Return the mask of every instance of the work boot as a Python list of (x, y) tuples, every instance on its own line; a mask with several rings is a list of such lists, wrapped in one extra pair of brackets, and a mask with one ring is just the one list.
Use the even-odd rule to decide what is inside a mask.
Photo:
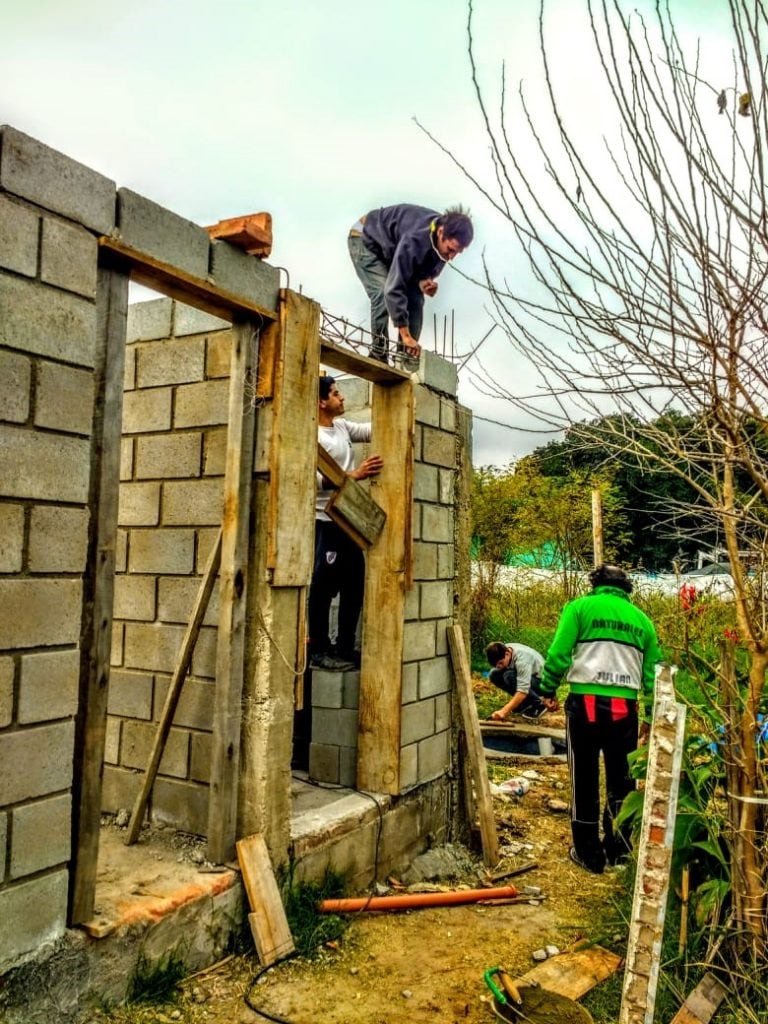
[(341, 672), (353, 670), (355, 666), (352, 661), (340, 658), (327, 651), (323, 652), (317, 652), (312, 655), (310, 659), (310, 669)]
[(580, 857), (573, 845), (569, 851), (570, 860), (579, 867), (589, 872), (597, 874), (603, 874), (605, 867), (604, 862), (592, 861), (587, 862)]

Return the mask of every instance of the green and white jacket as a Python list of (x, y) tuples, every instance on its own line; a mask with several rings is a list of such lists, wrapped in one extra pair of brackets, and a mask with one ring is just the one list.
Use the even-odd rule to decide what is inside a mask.
[(646, 718), (651, 712), (656, 664), (661, 658), (654, 626), (646, 614), (632, 604), (627, 594), (620, 588), (604, 585), (597, 587), (589, 594), (571, 601), (564, 607), (542, 671), (540, 690), (542, 696), (552, 696), (564, 677), (569, 683), (571, 693), (624, 698), (630, 700), (641, 700)]

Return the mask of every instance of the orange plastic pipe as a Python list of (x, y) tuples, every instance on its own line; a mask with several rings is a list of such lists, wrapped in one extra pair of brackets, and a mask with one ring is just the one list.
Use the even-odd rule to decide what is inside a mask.
[(432, 906), (453, 905), (509, 898), (519, 895), (518, 891), (513, 885), (490, 889), (488, 888), (445, 892), (413, 893), (379, 897), (328, 899), (322, 901), (317, 905), (320, 912), (344, 913), (357, 911), (402, 910)]

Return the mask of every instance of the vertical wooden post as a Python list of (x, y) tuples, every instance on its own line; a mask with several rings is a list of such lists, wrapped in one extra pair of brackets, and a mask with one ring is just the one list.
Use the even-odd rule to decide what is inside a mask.
[(686, 709), (670, 695), (672, 687), (672, 669), (666, 665), (660, 670), (649, 748), (642, 824), (619, 1024), (653, 1024), (655, 999), (658, 981), (665, 914), (670, 881), (669, 877), (683, 747)]
[(95, 412), (92, 437), (89, 506), (94, 512), (89, 525), (88, 558), (84, 589), (78, 710), (76, 718), (72, 808), (72, 855), (69, 896), (69, 924), (81, 924), (93, 916), (101, 811), (102, 770), (105, 741), (113, 606), (126, 327), (129, 276), (116, 271), (98, 271), (95, 385)]
[(597, 567), (604, 562), (603, 528), (602, 515), (602, 499), (600, 489), (594, 488), (591, 495), (592, 499), (592, 519), (593, 541), (593, 552), (594, 566)]
[(208, 826), (208, 856), (214, 862), (220, 863), (233, 857), (235, 848), (241, 733), (241, 705), (244, 665), (244, 648), (247, 568), (251, 486), (253, 472), (255, 411), (246, 390), (257, 347), (257, 331), (251, 322), (233, 325), (222, 534), (222, 550), (219, 583), (220, 611), (217, 644), (216, 681)]
[(379, 539), (368, 549), (363, 614), (362, 659), (360, 682), (357, 785), (361, 790), (394, 794), (399, 793), (403, 639), (405, 591), (409, 585), (411, 541), (414, 395), (410, 381), (388, 387), (373, 385), (373, 448), (383, 459), (382, 473), (372, 481), (372, 495), (388, 515)]

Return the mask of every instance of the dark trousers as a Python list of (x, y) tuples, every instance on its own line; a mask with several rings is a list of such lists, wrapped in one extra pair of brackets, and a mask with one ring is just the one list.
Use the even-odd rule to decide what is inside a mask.
[[(385, 301), (384, 294), (389, 268), (378, 256), (366, 247), (361, 236), (350, 235), (348, 239), (348, 248), (354, 268), (371, 302), (371, 330), (372, 338), (371, 355), (380, 358), (387, 355), (389, 343), (389, 316)], [(408, 291), (409, 331), (414, 339), (418, 340), (422, 329), (424, 297), (416, 281)], [(397, 346), (398, 351), (403, 350), (399, 340)]]
[(337, 647), (342, 651), (351, 651), (354, 647), (358, 621), (362, 605), (364, 588), (364, 558), (362, 552), (352, 540), (332, 521), (315, 520), (315, 553), (313, 575), (309, 593), (308, 610), (309, 644), (310, 654), (330, 650), (329, 619), (331, 603), (338, 593), (340, 599), (339, 604)]
[[(610, 698), (597, 697), (594, 710), (595, 720), (590, 722), (583, 696), (571, 694), (566, 701), (567, 729), (567, 750), (570, 774), (571, 796), (571, 822), (573, 843), (579, 858), (592, 867), (602, 867), (606, 861), (613, 864), (630, 850), (630, 830), (626, 826), (620, 831), (615, 829), (613, 822), (624, 799), (636, 786), (629, 772), (628, 755), (637, 748), (638, 736), (637, 705), (635, 701), (620, 702), (629, 710), (625, 716), (617, 718)], [(604, 763), (606, 799), (601, 816), (600, 796), (600, 756)], [(601, 841), (600, 830), (601, 817), (603, 836)]]

